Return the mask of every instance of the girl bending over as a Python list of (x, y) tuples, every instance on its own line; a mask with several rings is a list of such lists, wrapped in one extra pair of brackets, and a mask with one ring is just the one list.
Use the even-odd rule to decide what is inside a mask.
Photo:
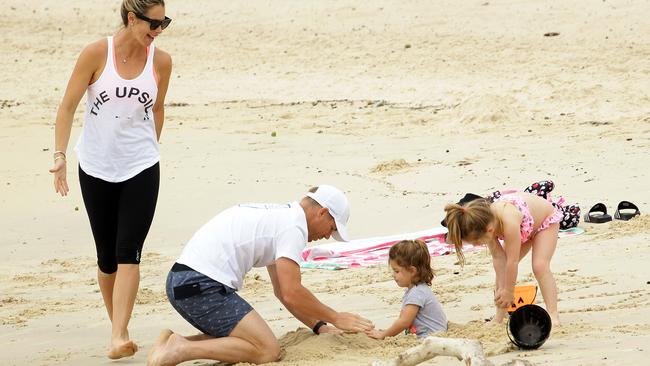
[[(546, 307), (554, 325), (559, 325), (557, 305), (557, 289), (555, 280), (550, 268), (550, 262), (557, 244), (559, 224), (563, 217), (562, 210), (552, 205), (548, 200), (533, 194), (522, 192), (515, 192), (501, 195), (491, 203), (485, 199), (477, 199), (469, 202), (462, 206), (457, 204), (449, 204), (445, 207), (446, 215), (445, 219), (449, 230), (449, 237), (455, 246), (457, 255), (462, 266), (465, 262), (462, 250), (463, 242), (475, 244), (487, 244), (493, 259), (493, 264), (496, 276), (495, 304), (496, 312), (493, 322), (500, 323), (504, 318), (508, 308), (514, 301), (514, 289), (516, 282), (519, 261), (532, 249), (532, 270), (539, 284)], [(499, 240), (503, 240), (504, 244), (500, 244)]]

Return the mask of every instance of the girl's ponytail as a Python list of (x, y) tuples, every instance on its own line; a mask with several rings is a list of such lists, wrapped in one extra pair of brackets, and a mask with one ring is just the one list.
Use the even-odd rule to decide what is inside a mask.
[(448, 230), (448, 240), (454, 244), (457, 257), (461, 266), (464, 266), (465, 262), (465, 258), (462, 250), (463, 248), (462, 240), (461, 223), (462, 217), (465, 213), (465, 209), (460, 205), (451, 203), (445, 206), (446, 215), (445, 219)]
[[(498, 225), (492, 212), (488, 201), (484, 199), (478, 199), (468, 202), (463, 206), (456, 204), (449, 204), (445, 206), (446, 215), (445, 219), (448, 230), (448, 238), (450, 242), (454, 244), (455, 250), (461, 266), (465, 265), (465, 257), (463, 253), (463, 239), (474, 244), (484, 244), (475, 242), (483, 239), (488, 229), (488, 225), (493, 224)], [(495, 227), (496, 231), (500, 231), (500, 227)]]

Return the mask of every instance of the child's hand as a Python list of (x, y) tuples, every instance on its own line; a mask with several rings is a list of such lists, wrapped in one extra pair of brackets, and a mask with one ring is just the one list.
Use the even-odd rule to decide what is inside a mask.
[(369, 331), (366, 331), (367, 336), (371, 338), (378, 339), (383, 339), (385, 338), (384, 331), (379, 329), (373, 329)]
[(503, 308), (507, 308), (511, 306), (514, 302), (514, 289), (500, 289), (496, 292), (495, 297), (495, 302), (496, 306)]

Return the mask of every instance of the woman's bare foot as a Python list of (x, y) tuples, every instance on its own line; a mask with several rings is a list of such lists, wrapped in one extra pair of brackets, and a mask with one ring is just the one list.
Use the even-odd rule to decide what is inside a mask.
[(114, 340), (112, 343), (111, 348), (108, 353), (108, 358), (113, 359), (118, 359), (126, 357), (132, 356), (138, 351), (138, 347), (136, 343), (131, 340), (121, 341), (123, 340)]
[(174, 366), (182, 361), (179, 351), (182, 343), (188, 342), (185, 338), (172, 332), (172, 331), (168, 329), (161, 332), (155, 344), (149, 354), (147, 360), (147, 366)]

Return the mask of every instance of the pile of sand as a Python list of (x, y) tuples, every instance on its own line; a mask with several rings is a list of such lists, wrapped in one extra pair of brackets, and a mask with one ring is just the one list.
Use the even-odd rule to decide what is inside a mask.
[(389, 174), (405, 170), (412, 167), (412, 164), (408, 163), (405, 159), (396, 159), (394, 160), (388, 161), (380, 163), (373, 167), (370, 171), (373, 173), (378, 173)]

